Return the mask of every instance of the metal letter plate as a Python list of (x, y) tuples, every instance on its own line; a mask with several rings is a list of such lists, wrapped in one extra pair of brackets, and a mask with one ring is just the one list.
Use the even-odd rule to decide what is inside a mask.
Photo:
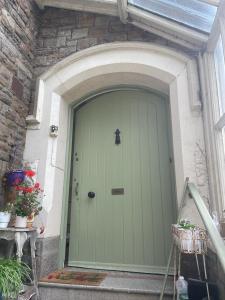
[(124, 188), (113, 188), (111, 191), (112, 195), (124, 195)]

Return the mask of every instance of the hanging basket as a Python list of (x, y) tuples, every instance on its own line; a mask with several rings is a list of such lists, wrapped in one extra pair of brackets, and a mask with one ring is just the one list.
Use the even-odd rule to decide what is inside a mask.
[(25, 175), (24, 170), (14, 170), (7, 172), (5, 175), (6, 181), (6, 185), (9, 187), (15, 186), (23, 182), (23, 181), (25, 177)]
[(185, 229), (181, 227), (177, 224), (173, 224), (172, 227), (172, 232), (173, 238), (178, 247), (182, 253), (191, 254), (206, 254), (207, 252), (207, 241), (208, 239), (206, 230), (196, 227), (192, 229)]

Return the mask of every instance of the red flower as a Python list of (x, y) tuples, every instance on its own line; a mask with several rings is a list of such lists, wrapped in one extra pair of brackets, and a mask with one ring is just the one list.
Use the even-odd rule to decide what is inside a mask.
[(23, 190), (28, 193), (32, 193), (33, 189), (32, 187), (28, 187)]
[(38, 182), (36, 183), (35, 183), (34, 187), (35, 189), (39, 189), (40, 188), (40, 184)]
[(23, 191), (24, 189), (24, 187), (22, 186), (16, 186), (16, 190), (19, 191)]
[(36, 173), (32, 170), (25, 170), (25, 175), (29, 177), (33, 177)]

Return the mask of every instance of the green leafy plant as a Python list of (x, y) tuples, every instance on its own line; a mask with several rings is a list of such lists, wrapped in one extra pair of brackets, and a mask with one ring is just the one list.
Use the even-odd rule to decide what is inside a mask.
[(8, 203), (4, 206), (0, 208), (0, 212), (4, 212), (11, 213), (14, 211), (14, 204), (11, 202)]
[(22, 287), (23, 283), (24, 280), (29, 279), (30, 279), (30, 269), (25, 263), (17, 261), (18, 260), (12, 259), (0, 259), (0, 293), (2, 293), (2, 296), (6, 298), (16, 298), (20, 291)]
[(196, 226), (190, 223), (190, 221), (186, 220), (180, 220), (179, 225), (181, 228), (186, 229), (194, 229)]

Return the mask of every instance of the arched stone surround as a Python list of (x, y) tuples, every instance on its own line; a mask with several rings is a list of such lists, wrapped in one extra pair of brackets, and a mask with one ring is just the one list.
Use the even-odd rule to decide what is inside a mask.
[[(72, 108), (86, 97), (99, 91), (112, 88), (122, 84), (150, 88), (161, 91), (169, 96), (170, 106), (176, 187), (177, 200), (181, 197), (184, 181), (187, 176), (200, 187), (204, 197), (208, 198), (207, 174), (204, 153), (204, 145), (203, 126), (199, 93), (198, 77), (196, 63), (192, 58), (164, 47), (145, 43), (133, 42), (107, 44), (96, 46), (71, 55), (51, 68), (39, 78), (37, 90), (37, 105), (35, 114), (27, 118), (28, 124), (24, 159), (28, 161), (38, 161), (38, 178), (45, 190), (43, 219), (46, 226), (45, 237), (60, 236), (61, 224), (67, 213), (62, 214), (63, 201), (67, 201), (68, 180), (64, 179), (68, 176), (69, 156), (68, 140), (70, 139)], [(59, 137), (50, 137), (50, 125), (59, 125)], [(190, 204), (186, 212), (195, 222), (198, 218), (193, 216), (193, 208)]]

